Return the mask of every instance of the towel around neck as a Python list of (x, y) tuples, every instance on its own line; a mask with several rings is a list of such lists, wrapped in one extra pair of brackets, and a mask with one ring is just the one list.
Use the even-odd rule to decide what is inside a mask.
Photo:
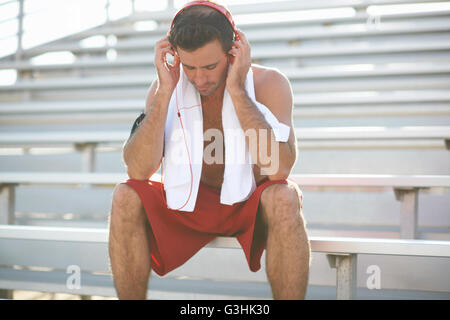
[[(167, 204), (170, 209), (190, 212), (194, 211), (201, 175), (204, 152), (203, 120), (200, 94), (188, 79), (181, 67), (179, 81), (172, 95), (169, 105), (165, 128), (163, 163), (163, 175)], [(222, 111), (223, 139), (225, 147), (225, 167), (220, 199), (222, 204), (230, 205), (248, 199), (256, 187), (255, 179), (253, 173), (253, 162), (245, 140), (245, 135), (238, 118), (229, 93), (225, 88)], [(270, 110), (262, 104), (256, 101), (252, 68), (247, 75), (245, 87), (250, 98), (272, 128), (276, 141), (286, 142), (289, 136), (290, 128), (277, 120)]]

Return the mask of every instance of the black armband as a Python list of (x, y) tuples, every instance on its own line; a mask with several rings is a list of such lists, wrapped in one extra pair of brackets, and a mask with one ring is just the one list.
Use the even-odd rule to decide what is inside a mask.
[(146, 115), (142, 112), (135, 121), (133, 125), (130, 133), (130, 137), (132, 136), (135, 131), (139, 126), (142, 122)]

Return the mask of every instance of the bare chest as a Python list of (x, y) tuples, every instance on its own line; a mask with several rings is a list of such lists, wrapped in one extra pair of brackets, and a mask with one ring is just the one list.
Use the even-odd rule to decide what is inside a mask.
[[(223, 129), (222, 120), (222, 115), (217, 113), (209, 112), (204, 112), (203, 115), (204, 145), (201, 181), (205, 184), (216, 189), (220, 189), (223, 182), (224, 171), (225, 167), (225, 150)], [(253, 168), (256, 183), (258, 183), (265, 177), (260, 174), (256, 164)]]
[(204, 147), (201, 180), (203, 183), (215, 188), (220, 188), (223, 182), (225, 151), (223, 137), (223, 133), (222, 118), (221, 114), (209, 112), (203, 112), (203, 119)]

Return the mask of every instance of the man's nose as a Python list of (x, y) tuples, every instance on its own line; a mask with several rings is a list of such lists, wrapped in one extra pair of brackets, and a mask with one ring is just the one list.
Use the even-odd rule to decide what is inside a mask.
[(206, 75), (203, 70), (198, 69), (195, 74), (195, 76), (194, 81), (197, 86), (200, 86), (204, 85), (207, 81), (207, 79)]

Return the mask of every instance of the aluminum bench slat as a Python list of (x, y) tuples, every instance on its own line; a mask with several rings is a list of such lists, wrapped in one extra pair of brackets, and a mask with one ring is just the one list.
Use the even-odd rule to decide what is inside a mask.
[[(360, 8), (365, 8), (372, 4), (365, 1), (355, 0), (330, 1), (310, 2), (304, 2), (285, 0), (287, 1), (280, 1), (261, 3), (256, 6), (252, 4), (241, 4), (228, 6), (233, 15), (262, 13), (271, 12), (291, 11), (300, 10), (309, 10), (347, 7)], [(124, 18), (123, 21), (136, 21), (147, 20), (170, 21), (177, 10), (173, 9), (159, 12), (147, 12), (139, 13), (129, 17)], [(426, 3), (434, 0), (379, 0), (374, 4), (379, 5), (394, 5), (420, 3)]]
[[(226, 281), (209, 280), (177, 279), (168, 277), (162, 278), (152, 276), (150, 288), (147, 293), (147, 298), (152, 300), (167, 299), (238, 299), (270, 299), (271, 294), (269, 284), (260, 282), (235, 283)], [(29, 290), (33, 291), (67, 293), (71, 294), (97, 296), (112, 297), (116, 296), (112, 278), (110, 274), (99, 274), (81, 273), (82, 282), (80, 288), (69, 288), (66, 283), (69, 275), (64, 271), (54, 271), (50, 272), (29, 270), (17, 270), (0, 267), (0, 288), (8, 288), (14, 290)]]
[[(301, 186), (360, 187), (377, 187), (410, 188), (450, 187), (450, 175), (412, 175), (408, 176), (400, 175), (387, 175), (379, 174), (375, 175), (365, 174), (293, 174), (288, 177)], [(34, 172), (0, 172), (0, 184), (84, 184), (113, 185), (129, 179), (126, 173), (98, 173), (64, 172), (32, 173)], [(159, 182), (160, 176), (156, 173), (151, 179)]]
[[(43, 114), (36, 110), (28, 112), (21, 110), (18, 112), (3, 113), (0, 109), (0, 124), (12, 126), (22, 124), (33, 125), (95, 123), (129, 123), (131, 125), (143, 109), (137, 106), (126, 106), (124, 110), (110, 111), (106, 113), (99, 111), (93, 108), (90, 112), (78, 113), (62, 110), (58, 110), (48, 114)], [(446, 116), (450, 116), (450, 104), (436, 104), (436, 105), (424, 103), (423, 105), (405, 105), (403, 108), (398, 105), (391, 105), (372, 108), (367, 106), (331, 107), (314, 106), (312, 107), (294, 107), (293, 114), (294, 119), (317, 118), (338, 118), (342, 119), (343, 116), (352, 117), (356, 116), (373, 118), (386, 117), (393, 117), (422, 116), (427, 117)]]
[[(445, 257), (450, 257), (450, 241), (422, 240), (385, 239), (330, 237), (310, 237), (311, 247), (312, 251), (318, 252), (348, 254), (349, 253), (363, 254), (386, 255), (424, 256)], [(107, 244), (108, 240), (108, 230), (104, 229), (59, 228), (53, 227), (15, 226), (4, 225), (0, 225), (0, 239), (19, 240), (48, 241), (53, 242), (57, 241), (64, 242)], [(223, 237), (218, 237), (207, 245), (208, 247), (219, 248), (240, 248), (240, 245), (235, 238)], [(6, 262), (2, 257), (2, 265)], [(9, 250), (5, 248), (0, 250)]]
[[(250, 29), (246, 32), (247, 26), (243, 26), (243, 30), (246, 34), (252, 46), (257, 46), (259, 42), (289, 41), (293, 39), (298, 40), (331, 38), (366, 37), (387, 35), (410, 34), (415, 34), (450, 31), (448, 24), (448, 19), (438, 19), (431, 21), (413, 23), (407, 22), (383, 23), (381, 27), (373, 28), (367, 27), (367, 21), (360, 28), (342, 27), (338, 26), (309, 28), (306, 30), (295, 26), (275, 29), (266, 29), (262, 28), (255, 30)], [(93, 47), (83, 46), (76, 41), (72, 43), (66, 43), (49, 45), (27, 51), (27, 56), (37, 55), (48, 52), (63, 51), (69, 51), (75, 53), (87, 53), (104, 52), (110, 49), (130, 51), (148, 49), (153, 49), (156, 41), (163, 37), (167, 33), (167, 29), (160, 28), (158, 33), (152, 32), (138, 31), (131, 28), (125, 28), (117, 30), (120, 35), (126, 35), (133, 38), (130, 40), (123, 40), (114, 45), (95, 46)], [(148, 40), (143, 41), (144, 35)]]
[[(253, 60), (283, 58), (299, 58), (312, 57), (368, 55), (394, 53), (446, 51), (450, 49), (450, 42), (429, 40), (425, 41), (412, 42), (379, 44), (375, 43), (370, 45), (365, 44), (341, 45), (326, 45), (307, 48), (298, 47), (282, 48), (255, 48), (252, 52), (252, 56)], [(86, 61), (77, 61), (67, 64), (50, 64), (40, 65), (23, 61), (19, 62), (1, 63), (0, 69), (35, 70), (51, 70), (68, 69), (91, 68), (109, 68), (129, 66), (153, 66), (153, 61), (150, 59), (148, 54), (123, 57), (113, 61), (110, 61), (105, 58), (92, 58)], [(149, 50), (150, 55), (154, 51)]]
[[(376, 127), (368, 126), (366, 127), (331, 127), (309, 128), (295, 128), (295, 133), (298, 140), (352, 140), (357, 139), (361, 140), (368, 139), (441, 139), (445, 140), (450, 139), (450, 126), (431, 126), (427, 127), (423, 126), (401, 127)], [(0, 145), (5, 146), (22, 144), (27, 145), (40, 144), (38, 143), (49, 144), (76, 143), (80, 144), (91, 143), (122, 143), (128, 139), (129, 135), (129, 131), (119, 131), (107, 131), (85, 132), (81, 131), (27, 132), (2, 133), (0, 136)]]

